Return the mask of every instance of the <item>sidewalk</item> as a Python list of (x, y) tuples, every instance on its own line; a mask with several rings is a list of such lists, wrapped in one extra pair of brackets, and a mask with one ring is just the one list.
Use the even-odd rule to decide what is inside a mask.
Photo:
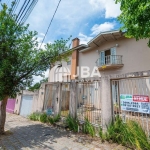
[(102, 144), (100, 140), (95, 140), (91, 138), (86, 138), (86, 136), (77, 134), (70, 133), (69, 131), (65, 131), (64, 129), (59, 129), (55, 127), (46, 125), (39, 122), (34, 122), (20, 116), (12, 114), (7, 114), (6, 128), (7, 134), (3, 136), (0, 136), (0, 150), (31, 150), (82, 150), (125, 150), (126, 148), (116, 144), (103, 143)]

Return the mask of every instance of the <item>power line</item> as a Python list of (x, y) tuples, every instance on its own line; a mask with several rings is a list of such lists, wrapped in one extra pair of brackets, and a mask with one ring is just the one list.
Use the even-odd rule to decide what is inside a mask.
[(25, 22), (29, 16), (36, 4), (37, 4), (38, 0), (33, 0), (32, 2), (24, 14), (20, 21), (20, 24)]
[[(30, 0), (27, 1), (25, 1), (25, 4), (23, 5), (24, 8), (23, 11), (21, 13), (20, 17), (19, 14), (18, 15), (19, 18), (17, 19), (17, 22), (19, 22), (20, 18), (22, 17), (23, 14), (27, 7), (27, 8), (30, 2)], [(28, 2), (26, 3), (26, 2)], [(25, 5), (25, 7), (24, 6)], [(25, 4), (26, 4), (26, 5)]]
[(43, 43), (48, 32), (54, 18), (60, 4), (61, 0), (59, 0), (58, 4), (52, 18), (50, 22), (44, 37), (43, 38), (42, 42), (39, 48), (40, 49)]
[(18, 0), (16, 6), (14, 10), (14, 14), (17, 9), (20, 2), (20, 0)]

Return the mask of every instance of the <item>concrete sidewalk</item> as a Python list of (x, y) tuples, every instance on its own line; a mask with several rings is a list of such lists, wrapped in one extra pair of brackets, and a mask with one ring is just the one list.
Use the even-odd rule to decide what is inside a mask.
[(70, 133), (69, 131), (65, 131), (64, 129), (59, 129), (55, 127), (46, 125), (39, 122), (34, 122), (20, 116), (12, 114), (7, 114), (7, 118), (6, 125), (7, 134), (3, 136), (0, 136), (0, 150), (26, 150), (30, 149), (35, 150), (113, 150), (111, 149), (118, 150), (123, 150), (127, 149), (123, 147), (119, 145), (119, 146), (115, 144), (103, 143), (102, 144), (100, 140), (95, 140), (91, 138), (87, 138), (82, 135)]

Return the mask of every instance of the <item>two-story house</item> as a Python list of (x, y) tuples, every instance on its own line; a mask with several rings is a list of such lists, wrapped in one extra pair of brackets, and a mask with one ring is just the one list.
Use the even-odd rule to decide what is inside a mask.
[[(89, 103), (88, 108), (92, 103), (97, 110), (101, 109), (103, 112), (102, 116), (103, 120), (103, 124), (108, 123), (114, 112), (119, 113), (123, 111), (127, 111), (140, 113), (147, 114), (150, 112), (149, 107), (143, 108), (141, 103), (143, 99), (148, 98), (149, 99), (150, 95), (150, 49), (147, 45), (148, 40), (144, 39), (137, 41), (133, 38), (126, 38), (123, 32), (116, 30), (115, 31), (103, 32), (99, 34), (86, 44), (88, 45), (82, 44), (80, 46), (80, 41), (77, 37), (73, 41), (72, 51), (73, 50), (72, 54), (69, 58), (69, 62), (62, 62), (62, 67), (69, 68), (71, 74), (70, 75), (71, 80), (77, 79), (79, 83), (78, 92), (78, 96), (80, 100), (79, 105), (86, 101)], [(123, 100), (120, 97), (124, 96), (132, 97), (128, 103), (127, 99)], [(83, 78), (84, 80), (89, 79), (85, 82), (87, 82), (89, 86), (86, 84), (80, 84), (81, 79), (83, 82)], [(98, 81), (91, 85), (92, 80), (101, 80), (99, 85)], [(141, 99), (136, 103), (134, 102), (134, 98)], [(148, 104), (149, 106), (149, 100), (145, 104)], [(137, 107), (138, 103), (140, 108)], [(90, 78), (91, 82), (88, 82)]]

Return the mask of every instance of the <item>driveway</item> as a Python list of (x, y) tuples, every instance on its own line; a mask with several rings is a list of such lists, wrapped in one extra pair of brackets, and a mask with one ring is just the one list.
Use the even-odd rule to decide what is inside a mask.
[(101, 141), (81, 134), (74, 134), (69, 131), (67, 131), (63, 129), (61, 129), (38, 122), (34, 122), (20, 116), (13, 114), (7, 114), (6, 129), (6, 135), (2, 136), (0, 136), (0, 150), (30, 150), (28, 149), (35, 150), (113, 150), (111, 149), (118, 150), (123, 150), (127, 149), (119, 145), (107, 143), (101, 143)]

